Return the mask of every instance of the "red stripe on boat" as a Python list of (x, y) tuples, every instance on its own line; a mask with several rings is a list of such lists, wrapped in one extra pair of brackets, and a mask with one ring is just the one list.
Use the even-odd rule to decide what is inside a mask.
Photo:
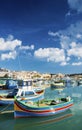
[(28, 110), (24, 108), (22, 108), (16, 101), (15, 103), (22, 111), (35, 113), (43, 113), (52, 112), (59, 111), (70, 107), (74, 104), (70, 104), (66, 106), (58, 108), (53, 108), (55, 109), (52, 108), (48, 110), (38, 110), (40, 111), (36, 110)]

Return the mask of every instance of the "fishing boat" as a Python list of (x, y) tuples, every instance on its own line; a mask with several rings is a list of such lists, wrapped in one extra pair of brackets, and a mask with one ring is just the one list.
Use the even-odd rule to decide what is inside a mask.
[(21, 99), (24, 103), (26, 100), (30, 100), (35, 101), (44, 99), (44, 90), (41, 90), (37, 91), (33, 90), (33, 89), (30, 85), (31, 82), (29, 81), (28, 80), (29, 84), (28, 86), (24, 86), (20, 88), (17, 88), (15, 89), (6, 96), (2, 97), (4, 96), (0, 96), (0, 105), (14, 104), (14, 96), (15, 96), (20, 100)]
[(45, 99), (39, 102), (40, 101), (36, 102), (28, 101), (27, 102), (23, 102), (20, 100), (18, 100), (15, 96), (14, 105), (14, 118), (29, 117), (34, 117), (49, 116), (54, 115), (65, 111), (70, 108), (73, 104), (73, 99), (69, 98), (65, 97), (67, 98), (62, 98), (55, 100), (49, 100), (51, 99), (47, 100)]
[(10, 93), (16, 88), (17, 88), (18, 84), (17, 86), (17, 80), (16, 80), (9, 78), (0, 78), (0, 97), (4, 97), (5, 95), (5, 97)]
[(33, 83), (33, 88), (38, 90), (39, 89), (43, 88), (44, 89), (48, 87), (50, 87), (50, 85), (49, 81), (46, 80), (46, 81), (43, 79), (36, 79), (38, 80), (34, 80)]
[(80, 79), (77, 81), (78, 85), (78, 86), (82, 86), (82, 79)]
[[(42, 130), (42, 126), (49, 126), (49, 128), (53, 126), (51, 125), (53, 125), (57, 123), (58, 125), (58, 121), (60, 124), (60, 121), (64, 121), (65, 123), (65, 121), (69, 122), (69, 119), (71, 119), (73, 115), (72, 111), (70, 109), (62, 113), (55, 115), (51, 116), (47, 116), (44, 118), (29, 118), (27, 122), (27, 120), (22, 121), (24, 120), (21, 121), (21, 126), (27, 126), (28, 128), (28, 129), (32, 130), (30, 129), (34, 129), (36, 125), (36, 128), (39, 129), (41, 128)], [(15, 125), (14, 129), (17, 130), (18, 128), (18, 123), (20, 126), (20, 120), (18, 119), (15, 120)], [(10, 120), (10, 116), (6, 116), (8, 117), (6, 118)], [(54, 128), (54, 127), (51, 129), (53, 130)], [(47, 130), (49, 130), (48, 128)], [(13, 117), (13, 114), (12, 115)], [(5, 121), (5, 118), (4, 119)], [(30, 128), (29, 127), (30, 126)]]
[(65, 83), (63, 82), (56, 81), (51, 83), (51, 88), (65, 88)]

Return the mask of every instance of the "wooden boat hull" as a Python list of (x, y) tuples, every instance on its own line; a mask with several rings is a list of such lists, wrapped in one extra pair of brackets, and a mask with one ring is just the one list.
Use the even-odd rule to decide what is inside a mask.
[(14, 105), (14, 116), (15, 118), (26, 117), (32, 117), (47, 116), (54, 115), (65, 111), (69, 109), (73, 104), (73, 100), (72, 100), (68, 102), (63, 103), (55, 105), (52, 105), (48, 106), (50, 105), (43, 107), (38, 107), (40, 106), (35, 107), (37, 106), (33, 107), (35, 106), (25, 105), (25, 103), (23, 103), (17, 100), (15, 100)]

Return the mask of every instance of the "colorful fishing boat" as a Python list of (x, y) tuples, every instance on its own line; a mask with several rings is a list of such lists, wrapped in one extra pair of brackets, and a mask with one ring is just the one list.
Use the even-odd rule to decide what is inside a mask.
[(55, 101), (56, 100), (52, 100), (48, 99), (50, 100), (45, 100), (45, 99), (39, 102), (40, 101), (36, 102), (28, 101), (27, 102), (23, 102), (20, 100), (18, 100), (15, 96), (14, 107), (14, 118), (28, 117), (32, 117), (47, 116), (54, 115), (65, 111), (70, 108), (73, 104), (73, 100), (72, 99), (62, 98)]

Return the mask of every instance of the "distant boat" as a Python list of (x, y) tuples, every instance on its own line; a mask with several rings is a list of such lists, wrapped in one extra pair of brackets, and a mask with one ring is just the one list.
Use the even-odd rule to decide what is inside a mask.
[(54, 115), (65, 111), (69, 109), (73, 104), (73, 100), (72, 99), (68, 100), (66, 99), (68, 98), (62, 98), (57, 101), (51, 100), (44, 100), (40, 102), (39, 101), (37, 102), (28, 101), (26, 102), (21, 102), (23, 101), (16, 99), (18, 98), (15, 98), (14, 105), (14, 118), (29, 117), (34, 117), (49, 116)]
[(77, 85), (77, 80), (73, 79), (71, 79), (70, 84), (72, 87), (78, 86)]
[(65, 83), (63, 82), (57, 81), (55, 81), (51, 83), (51, 87), (54, 88), (61, 88), (65, 87)]
[(45, 79), (38, 79), (40, 80), (36, 79), (38, 80), (33, 81), (33, 88), (39, 90), (37, 89), (42, 89), (40, 88), (44, 89), (48, 87), (50, 87), (50, 83), (49, 82), (44, 80)]
[(78, 86), (82, 86), (82, 79), (81, 79), (76, 82), (78, 82)]

